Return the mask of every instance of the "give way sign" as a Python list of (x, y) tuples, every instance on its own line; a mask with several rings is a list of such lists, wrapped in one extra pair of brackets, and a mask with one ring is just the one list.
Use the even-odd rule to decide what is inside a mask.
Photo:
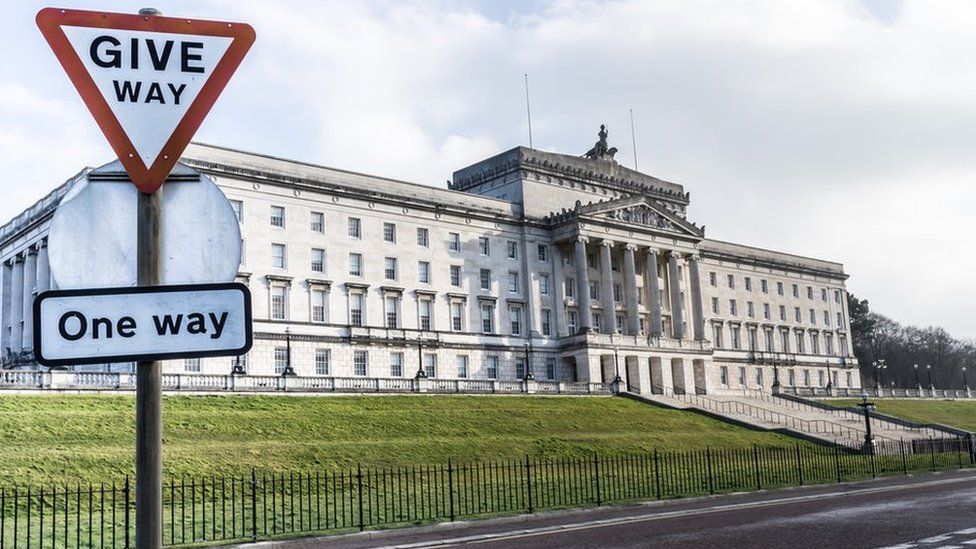
[(160, 187), (254, 41), (255, 31), (246, 24), (144, 15), (110, 13), (54, 8), (45, 8), (36, 15), (37, 24), (137, 188), (144, 193), (151, 193)]

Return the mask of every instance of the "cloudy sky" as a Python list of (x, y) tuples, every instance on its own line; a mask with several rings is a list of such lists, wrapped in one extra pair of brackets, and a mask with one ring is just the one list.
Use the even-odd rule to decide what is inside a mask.
[[(530, 77), (534, 145), (538, 148), (580, 155), (592, 145), (598, 125), (606, 122), (622, 163), (633, 165), (628, 109), (636, 114), (639, 169), (682, 184), (693, 194), (689, 218), (706, 226), (711, 237), (839, 261), (848, 268), (850, 289), (879, 311), (906, 323), (943, 325), (958, 337), (976, 337), (976, 296), (970, 284), (976, 261), (971, 249), (976, 190), (976, 5), (965, 1), (829, 0), (715, 0), (625, 1), (283, 2), (264, 0), (156, 1), (165, 14), (247, 21), (257, 29), (257, 43), (196, 137), (201, 141), (441, 186), (455, 169), (528, 140), (522, 74)], [(107, 162), (113, 155), (32, 22), (41, 3), (19, 1), (7, 6), (0, 28), (0, 163), (6, 175), (0, 183), (0, 219), (10, 218), (84, 166)], [(59, 6), (133, 12), (148, 2), (67, 0)]]

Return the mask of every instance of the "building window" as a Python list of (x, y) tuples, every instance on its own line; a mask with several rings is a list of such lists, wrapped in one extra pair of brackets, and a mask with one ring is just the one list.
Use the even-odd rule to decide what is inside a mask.
[(429, 299), (423, 299), (419, 301), (419, 326), (421, 330), (432, 330), (433, 301)]
[(479, 254), (486, 256), (490, 256), (490, 243), (489, 238), (485, 237), (479, 237)]
[(751, 277), (745, 277), (744, 280), (745, 290), (751, 292), (752, 290), (752, 282)]
[(624, 320), (622, 315), (617, 314), (615, 317), (615, 322), (614, 331), (619, 334), (622, 333), (622, 329), (624, 325)]
[(511, 326), (511, 335), (521, 335), (522, 331), (522, 307), (520, 306), (513, 305), (509, 307), (509, 314)]
[(734, 274), (728, 274), (727, 277), (727, 282), (728, 288), (733, 289), (735, 288), (734, 278)]
[(737, 301), (734, 299), (730, 299), (729, 302), (729, 307), (730, 315), (733, 316), (737, 316)]
[(755, 317), (754, 304), (752, 301), (748, 301), (747, 304), (747, 315), (750, 319)]
[(399, 320), (400, 298), (395, 296), (388, 296), (384, 298), (385, 320), (385, 327), (394, 329), (400, 327)]
[(799, 298), (798, 285), (796, 284), (792, 284), (792, 296), (795, 298)]
[(488, 356), (485, 360), (485, 365), (486, 375), (488, 379), (498, 379), (498, 370), (499, 358), (496, 356)]
[(349, 316), (350, 314), (349, 322), (351, 326), (359, 327), (364, 325), (364, 304), (365, 294), (357, 292), (349, 294)]
[(758, 347), (758, 333), (755, 327), (748, 328), (749, 348), (750, 351), (756, 351)]
[(710, 272), (709, 273), (709, 282), (710, 286), (715, 287), (717, 286), (717, 276), (716, 272), (712, 271)]
[(283, 286), (272, 286), (271, 291), (271, 316), (272, 320), (286, 320), (286, 295), (287, 289)]
[(461, 267), (458, 265), (450, 265), (450, 283), (452, 286), (459, 287), (461, 286)]
[(738, 377), (739, 385), (743, 387), (747, 386), (746, 385), (746, 368), (744, 367), (739, 367), (738, 370)]
[(509, 272), (508, 277), (508, 289), (510, 293), (519, 293), (519, 272)]
[(720, 383), (724, 386), (728, 386), (728, 366), (720, 366)]
[(602, 332), (602, 315), (599, 313), (593, 313), (592, 317), (593, 321), (593, 329), (598, 333)]
[(326, 322), (326, 291), (318, 289), (313, 289), (311, 292), (311, 320), (314, 322)]
[(789, 353), (790, 351), (790, 346), (789, 333), (786, 329), (781, 332), (781, 340), (782, 352)]
[(811, 350), (812, 354), (816, 355), (820, 355), (819, 342), (819, 337), (816, 333), (811, 333), (810, 337), (811, 343)]
[(417, 228), (417, 245), (425, 248), (429, 247), (429, 230), (426, 228)]
[(556, 380), (556, 359), (552, 357), (548, 357), (545, 360), (546, 380)]
[(578, 330), (578, 316), (576, 311), (568, 311), (567, 327), (570, 334), (575, 334)]
[(846, 372), (846, 387), (850, 388), (851, 386), (852, 388), (852, 373), (850, 372)]
[(798, 323), (802, 322), (802, 320), (801, 311), (799, 307), (795, 307), (794, 310), (794, 318), (796, 323)]
[(234, 211), (235, 216), (240, 223), (243, 223), (244, 207), (243, 202), (239, 200), (229, 200), (231, 206)]
[(402, 352), (390, 352), (390, 373), (391, 377), (403, 377), (403, 368), (404, 356)]
[(396, 243), (396, 226), (394, 223), (384, 222), (383, 225), (383, 237), (385, 242), (392, 243)]
[(719, 313), (719, 299), (716, 297), (712, 297), (711, 300), (711, 309), (713, 314), (718, 315)]
[(451, 302), (452, 330), (456, 332), (463, 332), (463, 320), (464, 304), (461, 302)]
[(349, 275), (354, 276), (361, 277), (363, 274), (363, 269), (362, 254), (358, 253), (349, 253)]
[(766, 320), (770, 320), (770, 306), (768, 303), (764, 303), (763, 306), (763, 318)]
[(765, 350), (768, 352), (774, 352), (774, 338), (772, 329), (764, 329)]
[(622, 300), (622, 290), (620, 284), (613, 284), (613, 297), (615, 303), (620, 303)]
[(815, 310), (811, 308), (808, 312), (809, 312), (809, 321), (811, 325), (816, 325), (816, 317)]
[(424, 366), (425, 372), (429, 378), (433, 378), (437, 377), (437, 354), (428, 353), (424, 355)]
[(541, 328), (543, 336), (551, 336), (551, 309), (541, 309)]
[(783, 282), (779, 281), (775, 284), (777, 284), (777, 291), (778, 295), (783, 296), (784, 294), (784, 286)]
[(808, 286), (807, 289), (807, 298), (811, 300), (813, 299), (813, 288), (812, 286)]
[(386, 257), (384, 260), (384, 273), (385, 279), (390, 280), (397, 280), (397, 259), (392, 257)]
[(191, 358), (189, 359), (185, 359), (184, 364), (184, 371), (189, 372), (201, 372), (201, 362), (199, 358)]
[(271, 206), (270, 224), (274, 227), (285, 228), (285, 208), (281, 206)]
[(487, 303), (482, 303), (481, 308), (482, 332), (486, 334), (494, 334), (494, 305)]
[(830, 318), (829, 311), (825, 310), (823, 312), (823, 318), (825, 328), (830, 326)]
[(845, 329), (845, 327), (843, 319), (843, 313), (841, 312), (837, 312), (837, 328), (841, 330)]
[(784, 305), (780, 305), (779, 308), (779, 314), (780, 320), (784, 322), (787, 320), (786, 315), (786, 308)]
[(834, 293), (834, 299), (835, 303), (840, 304), (841, 300), (841, 295), (840, 290), (835, 290)]
[(795, 381), (795, 371), (791, 369), (789, 370), (788, 371), (788, 386), (792, 387), (796, 385)]
[(717, 325), (713, 325), (713, 343), (716, 348), (722, 348), (724, 344), (723, 337), (723, 331), (721, 325), (715, 324)]
[(566, 278), (564, 284), (564, 290), (566, 297), (571, 298), (575, 298), (576, 288), (576, 280), (573, 278)]
[(358, 351), (354, 351), (354, 375), (359, 376), (366, 376), (368, 372), (368, 352), (366, 351), (356, 350)]
[(321, 212), (311, 212), (310, 217), (310, 231), (318, 233), (324, 233), (324, 214)]
[(590, 300), (599, 300), (599, 287), (596, 281), (590, 281), (589, 285)]
[(732, 327), (730, 331), (732, 338), (732, 348), (738, 351), (741, 347), (741, 331), (739, 327)]
[[(508, 259), (518, 259), (518, 249), (517, 242), (513, 241), (506, 241), (506, 255)], [(488, 254), (485, 252), (481, 252), (485, 255)]]
[(312, 272), (320, 273), (324, 273), (325, 259), (325, 249), (313, 248), (311, 251), (311, 268)]
[(467, 355), (459, 355), (456, 357), (457, 369), (457, 378), (467, 378), (469, 374), (468, 371), (468, 366), (469, 360)]
[(833, 343), (833, 338), (831, 334), (825, 334), (824, 336), (825, 348), (826, 354), (831, 356), (835, 355)]
[(761, 368), (756, 368), (755, 374), (756, 376), (756, 383), (758, 387), (763, 387), (764, 383), (763, 374), (763, 372)]
[(287, 257), (286, 246), (283, 244), (273, 244), (271, 245), (272, 251), (272, 267), (278, 269), (287, 269)]
[(459, 233), (455, 233), (451, 232), (453, 233), (449, 233), (449, 237), (448, 244), (449, 251), (456, 252), (460, 251), (460, 237)]
[(768, 293), (768, 283), (766, 279), (762, 279), (760, 280), (761, 292), (765, 294)]
[(488, 269), (480, 269), (480, 288), (486, 291), (490, 291), (491, 283), (491, 271)]
[(283, 374), (287, 370), (288, 362), (288, 351), (286, 347), (274, 347), (274, 366), (276, 374)]
[(418, 261), (418, 279), (420, 283), (425, 284), (430, 284), (430, 263), (426, 261)]
[(315, 371), (317, 375), (326, 376), (330, 375), (330, 365), (331, 361), (330, 350), (326, 349), (316, 349), (315, 354)]
[(526, 362), (524, 358), (519, 357), (515, 359), (515, 375), (516, 379), (521, 380), (526, 377)]
[(539, 274), (539, 286), (541, 295), (548, 295), (550, 292), (550, 276), (547, 274), (541, 273), (543, 274)]
[(827, 289), (825, 288), (821, 288), (821, 299), (824, 303), (828, 301), (827, 293), (828, 295)]
[(537, 244), (537, 257), (538, 261), (543, 262), (548, 261), (548, 245), (544, 244)]
[(796, 352), (799, 354), (804, 354), (805, 350), (804, 349), (804, 338), (802, 332), (795, 332), (796, 346)]
[(347, 223), (348, 236), (356, 239), (360, 239), (362, 235), (361, 228), (361, 221), (359, 218), (349, 217)]

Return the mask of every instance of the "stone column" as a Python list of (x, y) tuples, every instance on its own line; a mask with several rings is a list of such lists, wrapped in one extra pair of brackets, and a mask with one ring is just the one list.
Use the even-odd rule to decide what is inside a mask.
[(681, 300), (680, 279), (678, 273), (678, 260), (681, 255), (677, 252), (671, 251), (668, 258), (670, 299), (671, 299), (672, 332), (675, 339), (684, 339), (683, 322), (683, 306)]
[(612, 242), (608, 240), (603, 240), (600, 244), (600, 261), (601, 299), (603, 310), (604, 320), (601, 326), (602, 333), (615, 333), (615, 313), (613, 287), (613, 282), (611, 254)]
[(10, 340), (10, 349), (13, 354), (19, 354), (22, 349), (23, 326), (22, 322), (23, 318), (24, 284), (24, 259), (20, 253), (13, 260), (12, 274), (11, 279), (11, 297), (10, 320), (11, 331)]
[(4, 261), (0, 267), (0, 276), (2, 276), (2, 280), (0, 280), (0, 363), (2, 363), (10, 347), (11, 293), (11, 281), (13, 266), (10, 261)]
[(640, 329), (637, 288), (636, 281), (635, 246), (631, 244), (627, 244), (624, 248), (624, 286), (628, 316), (628, 329), (627, 333), (631, 335), (639, 335)]
[(705, 339), (705, 333), (703, 313), (700, 280), (698, 265), (698, 258), (693, 255), (688, 258), (688, 265), (691, 290), (692, 308), (693, 336), (696, 341), (701, 341)]
[(553, 336), (571, 335), (566, 328), (567, 324), (565, 300), (565, 279), (563, 271), (564, 262), (563, 257), (563, 252), (560, 247), (553, 245), (553, 286), (551, 290), (553, 298), (553, 321), (552, 332)]
[(37, 273), (37, 251), (32, 245), (27, 251), (24, 265), (23, 280), (23, 309), (22, 317), (23, 321), (22, 344), (22, 349), (26, 351), (33, 348), (33, 317), (32, 313), (33, 295), (35, 290)]
[(646, 253), (646, 266), (645, 271), (648, 277), (648, 304), (651, 312), (650, 335), (654, 337), (659, 337), (663, 334), (661, 309), (660, 288), (658, 273), (658, 257), (656, 249), (648, 249)]
[(36, 279), (36, 291), (39, 293), (51, 289), (51, 276), (48, 249), (46, 239), (42, 239), (38, 244), (37, 270)]
[(588, 332), (592, 331), (592, 315), (589, 290), (589, 281), (586, 248), (587, 239), (584, 237), (578, 237), (575, 243), (575, 262), (577, 277), (576, 300), (578, 312), (579, 330), (582, 332)]

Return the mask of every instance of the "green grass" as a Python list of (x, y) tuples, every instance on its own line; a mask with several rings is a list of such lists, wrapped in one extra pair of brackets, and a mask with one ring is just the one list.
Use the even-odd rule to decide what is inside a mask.
[[(164, 474), (166, 478), (260, 471), (337, 470), (357, 465), (435, 464), (451, 460), (504, 460), (525, 457), (556, 459), (589, 457), (596, 451), (603, 455), (635, 454), (653, 451), (739, 448), (757, 444), (769, 447), (787, 447), (797, 443), (793, 438), (736, 427), (692, 413), (663, 409), (621, 398), (601, 397), (403, 396), (298, 397), (290, 396), (171, 396), (164, 399)], [(132, 471), (134, 426), (134, 399), (128, 396), (80, 395), (0, 395), (0, 478), (22, 484), (114, 480)]]
[[(922, 423), (938, 423), (970, 431), (976, 433), (976, 401), (972, 400), (927, 400), (874, 398), (870, 400), (875, 403), (879, 412)], [(847, 407), (854, 406), (859, 400), (842, 400), (838, 399), (824, 401), (834, 406)]]

